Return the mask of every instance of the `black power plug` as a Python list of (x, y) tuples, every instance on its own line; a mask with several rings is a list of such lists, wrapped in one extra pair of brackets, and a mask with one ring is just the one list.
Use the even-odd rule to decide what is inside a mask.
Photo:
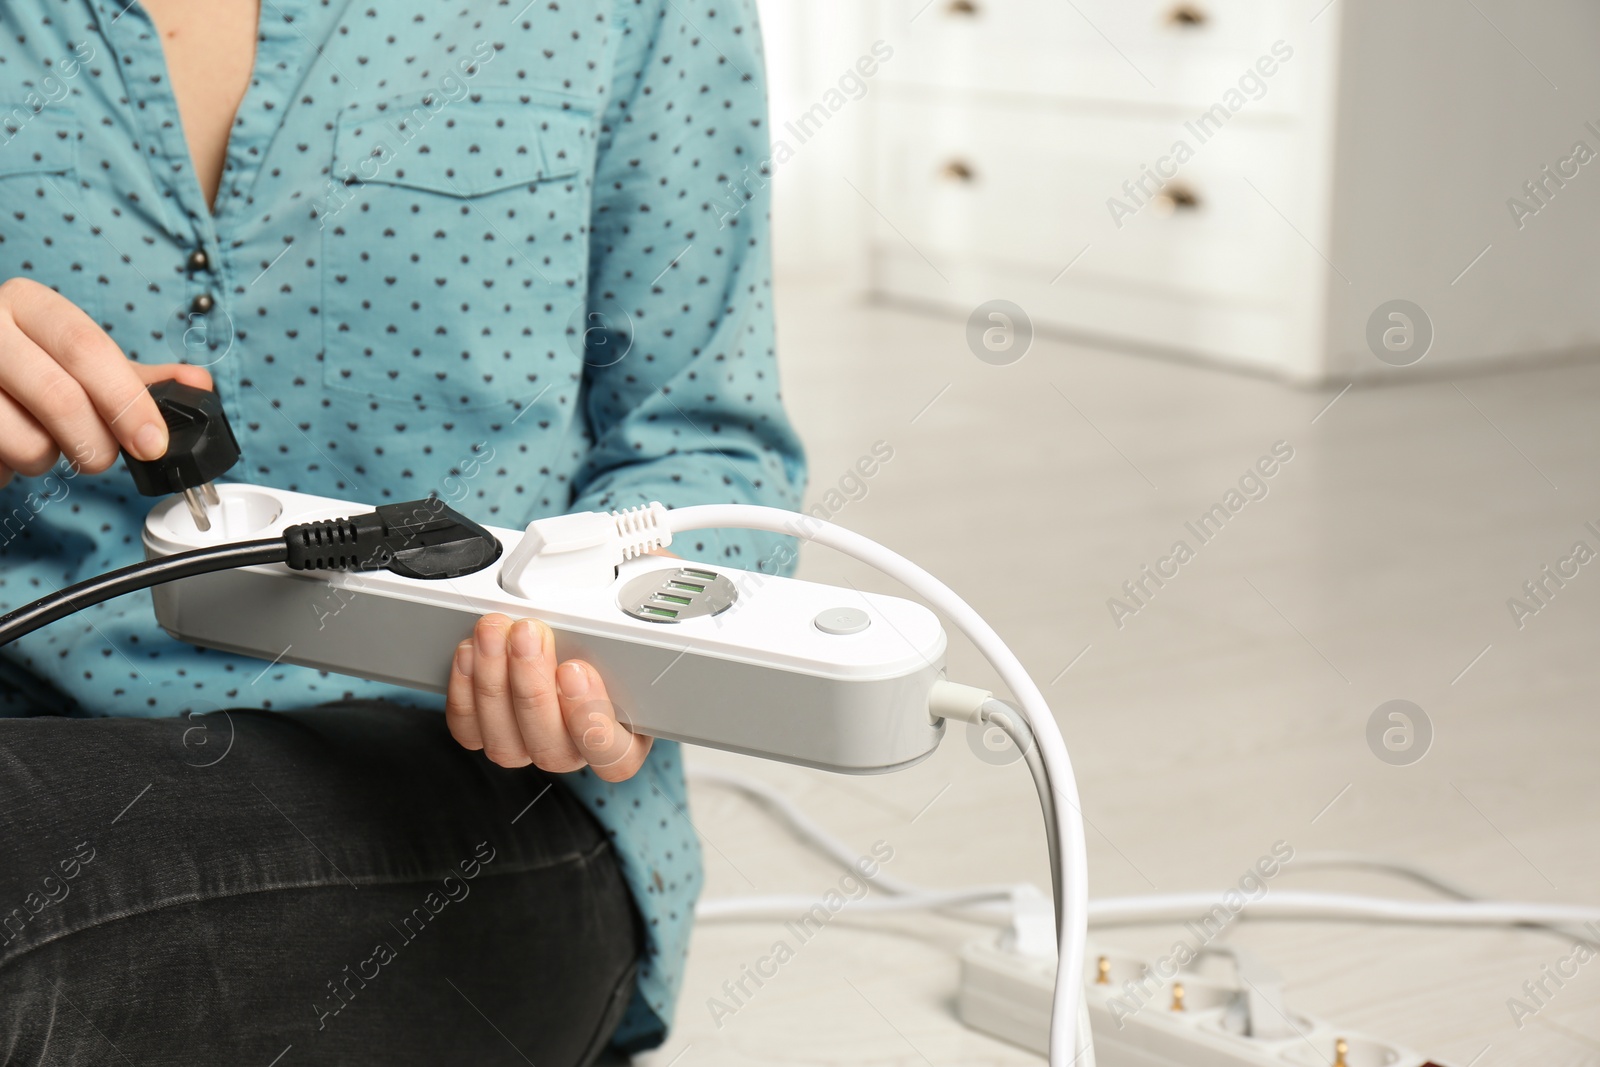
[(241, 452), (216, 393), (169, 380), (148, 386), (169, 429), (169, 445), (163, 457), (149, 461), (139, 460), (123, 450), (124, 459), (138, 491), (145, 496), (163, 496), (182, 493), (197, 527), (206, 532), (211, 526), (207, 506), (220, 502), (212, 483), (239, 462)]
[(420, 500), (383, 505), (368, 514), (289, 526), (283, 535), (287, 546), (286, 566), (298, 570), (388, 570), (404, 577), (426, 580), (448, 579), (474, 573), (496, 562), (504, 548), (487, 529), (452, 509), (436, 496)]

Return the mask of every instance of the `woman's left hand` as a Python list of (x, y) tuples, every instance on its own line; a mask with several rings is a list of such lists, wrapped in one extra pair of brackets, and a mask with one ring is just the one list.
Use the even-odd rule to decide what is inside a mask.
[(634, 734), (620, 722), (602, 679), (591, 665), (575, 659), (557, 664), (552, 631), (538, 620), (513, 620), (500, 613), (481, 618), (472, 637), (458, 645), (448, 683), (446, 717), (452, 736), (467, 749), (484, 751), (492, 762), (511, 769), (532, 764), (550, 772), (571, 772), (588, 765), (605, 781), (623, 781), (637, 772), (651, 748), (651, 737)]

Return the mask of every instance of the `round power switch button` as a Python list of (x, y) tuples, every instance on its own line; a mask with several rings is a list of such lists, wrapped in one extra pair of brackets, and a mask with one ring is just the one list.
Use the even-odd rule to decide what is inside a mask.
[(823, 632), (832, 635), (848, 635), (858, 633), (866, 629), (871, 624), (870, 616), (863, 610), (851, 607), (829, 608), (818, 614), (814, 621), (815, 626)]

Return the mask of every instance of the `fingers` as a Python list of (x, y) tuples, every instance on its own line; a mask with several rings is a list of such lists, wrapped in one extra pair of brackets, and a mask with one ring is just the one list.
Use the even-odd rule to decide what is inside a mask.
[(478, 725), (473, 696), (472, 683), (474, 648), (470, 638), (458, 645), (453, 659), (447, 688), (446, 719), (447, 725), (454, 739), (466, 749), (476, 751), (484, 748), (484, 741)]
[(500, 613), (480, 618), (471, 638), (457, 646), (447, 687), (446, 721), (453, 738), (467, 749), (482, 750), (493, 763), (513, 769), (532, 764), (552, 773), (567, 773), (589, 765), (602, 780), (617, 782), (638, 772), (650, 750), (651, 738), (634, 734), (622, 723), (596, 670), (582, 661), (570, 660), (557, 666), (554, 637), (548, 626), (536, 620), (513, 621)]
[[(55, 442), (31, 414), (8, 395), (0, 391), (0, 461), (9, 471), (32, 475), (40, 474), (49, 469), (58, 456)], [(6, 354), (0, 350), (0, 361)]]
[(473, 638), (471, 691), (484, 752), (492, 762), (504, 767), (523, 767), (532, 762), (513, 711), (508, 670), (508, 632), (512, 621), (504, 614), (493, 614), (482, 617), (476, 627)]
[(512, 625), (509, 632), (509, 676), (512, 708), (527, 752), (537, 766), (549, 772), (564, 773), (581, 768), (587, 762), (567, 734), (555, 681), (556, 665), (553, 635), (547, 626), (535, 620), (521, 620)]
[(41, 444), (32, 434), (26, 435), (27, 451), (24, 457), (18, 456), (19, 443), (7, 441), (6, 461), (19, 458), (13, 468), (27, 475), (39, 475), (56, 461), (59, 442), (85, 458), (80, 469), (96, 471), (109, 467), (118, 453), (118, 445), (79, 382), (28, 336), (15, 329), (0, 330), (0, 384), (46, 438)]
[[(13, 279), (0, 286), (0, 313), (78, 385), (97, 417), (119, 444), (139, 459), (158, 459), (165, 451), (169, 440), (165, 423), (141, 376), (113, 340), (84, 312), (50, 288), (24, 279)], [(0, 363), (0, 386), (27, 405), (17, 391), (27, 385), (18, 377), (26, 371), (8, 359)], [(69, 391), (52, 380), (44, 383), (62, 412), (69, 406)]]
[(63, 451), (81, 471), (95, 473), (111, 467), (122, 448), (139, 459), (156, 459), (166, 452), (169, 431), (146, 385), (171, 378), (207, 390), (214, 386), (206, 369), (177, 364), (142, 366), (131, 362), (104, 331), (65, 297), (32, 280), (15, 278), (0, 284), (0, 387), (7, 400), (0, 404), (0, 460), (9, 472), (37, 475), (47, 471)]
[(652, 738), (633, 733), (620, 721), (603, 682), (592, 666), (581, 661), (570, 660), (560, 664), (556, 672), (561, 708), (568, 735), (578, 752), (600, 778), (611, 783), (628, 779), (640, 769), (651, 747)]

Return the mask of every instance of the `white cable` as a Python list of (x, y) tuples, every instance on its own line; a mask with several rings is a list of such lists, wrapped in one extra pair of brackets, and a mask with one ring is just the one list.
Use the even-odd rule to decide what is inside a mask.
[(1421, 865), (1378, 855), (1356, 852), (1320, 851), (1316, 852), (1298, 852), (1294, 855), (1291, 868), (1286, 865), (1284, 869), (1296, 871), (1319, 868), (1330, 869), (1364, 869), (1405, 878), (1450, 897), (1460, 900), (1480, 899), (1480, 895), (1458, 883)]
[[(1293, 862), (1293, 871), (1315, 868), (1362, 868), (1398, 875), (1456, 898), (1457, 902), (1480, 905), (1471, 912), (1436, 902), (1277, 889), (1262, 899), (1275, 902), (1266, 909), (1259, 902), (1247, 905), (1237, 918), (1380, 920), (1438, 925), (1568, 925), (1593, 920), (1600, 910), (1546, 904), (1483, 900), (1459, 884), (1420, 865), (1360, 852), (1298, 853)], [(697, 766), (689, 770), (689, 777), (736, 789), (760, 800), (780, 816), (806, 841), (847, 869), (855, 870), (856, 852), (814, 821), (783, 793), (761, 779), (731, 770)], [(1224, 890), (1089, 900), (1088, 915), (1090, 925), (1127, 925), (1190, 920), (1207, 913), (1224, 899)], [(1007, 912), (1014, 892), (1007, 886), (982, 886), (938, 891), (886, 875), (881, 870), (868, 881), (895, 896), (874, 901), (867, 910), (885, 912), (946, 909), (959, 897), (967, 909), (987, 905), (991, 914)], [(697, 915), (706, 920), (772, 917), (800, 902), (800, 897), (757, 897), (702, 899)], [(1024, 754), (1028, 750), (1014, 737)], [(1554, 915), (1546, 909), (1563, 909)]]
[[(761, 778), (728, 768), (697, 765), (688, 768), (687, 777), (744, 793), (786, 822), (800, 840), (847, 870), (854, 870), (859, 855), (849, 844), (820, 825), (783, 792)], [(1296, 852), (1291, 870), (1297, 872), (1309, 869), (1364, 869), (1402, 877), (1459, 900), (1485, 899), (1462, 884), (1421, 865), (1379, 855), (1355, 852)], [(935, 890), (891, 876), (880, 868), (870, 876), (858, 871), (874, 886), (892, 894), (919, 898)], [(997, 901), (1008, 899), (1008, 894), (998, 885), (989, 899)], [(1014, 736), (1013, 741), (1026, 758), (1031, 745)], [(913, 911), (922, 906), (915, 899), (899, 906)], [(1163, 900), (1163, 895), (1141, 895), (1137, 899)], [(740, 898), (752, 901), (767, 899), (762, 897)], [(1090, 900), (1091, 917), (1096, 903)], [(996, 728), (1006, 729), (996, 720)], [(1002, 709), (1003, 702), (992, 701)]]
[(880, 867), (870, 876), (856, 866), (861, 854), (818, 824), (786, 795), (759, 778), (726, 769), (697, 765), (688, 771), (690, 779), (709, 782), (739, 791), (757, 800), (786, 822), (801, 839), (845, 869), (854, 871), (875, 886), (893, 894), (923, 894), (926, 890), (922, 887), (892, 876)]
[(750, 529), (797, 537), (854, 557), (909, 587), (947, 617), (989, 661), (1019, 703), (1018, 714), (1033, 733), (1052, 803), (1059, 798), (1071, 812), (1056, 821), (1061, 853), (1052, 869), (1053, 884), (1063, 907), (1063, 921), (1058, 924), (1058, 963), (1053, 997), (1049, 1061), (1055, 1067), (1092, 1063), (1089, 1035), (1083, 1032), (1079, 1050), (1080, 1018), (1087, 936), (1087, 870), (1086, 845), (1076, 782), (1067, 749), (1045, 698), (1017, 657), (974, 609), (932, 574), (872, 540), (831, 523), (779, 509), (748, 505), (696, 505), (669, 511), (664, 519), (674, 535), (697, 529)]
[[(1231, 919), (1347, 919), (1430, 925), (1493, 926), (1600, 923), (1600, 908), (1513, 901), (1413, 901), (1360, 895), (1288, 890), (1276, 890), (1232, 915)], [(1186, 921), (1201, 917), (1219, 905), (1224, 893), (1217, 891), (1090, 900), (1088, 908), (1090, 926), (1107, 926)], [(849, 907), (876, 912), (935, 910), (961, 905), (1011, 900), (1012, 892), (1006, 887), (977, 887), (944, 891), (923, 891), (854, 902)], [(702, 901), (696, 917), (707, 920), (742, 918), (791, 917), (817, 903), (815, 899), (796, 895), (775, 895), (743, 898), (719, 898)]]
[[(890, 875), (877, 864), (870, 874), (860, 865), (861, 855), (840, 838), (823, 828), (782, 792), (761, 779), (734, 770), (707, 766), (693, 766), (686, 771), (690, 780), (711, 783), (746, 794), (778, 816), (805, 843), (847, 871), (893, 897), (854, 901), (849, 907), (872, 911), (937, 910), (966, 909), (962, 917), (977, 918), (972, 909), (981, 908), (983, 920), (1003, 924), (1010, 921), (1012, 899), (1021, 887), (1002, 885), (966, 887), (950, 891), (927, 888)], [(817, 901), (790, 895), (756, 895), (740, 897), (701, 898), (696, 905), (696, 919), (706, 921), (787, 917), (810, 908)]]
[[(997, 886), (941, 891), (925, 891), (894, 896), (865, 897), (848, 901), (842, 911), (889, 912), (937, 910), (984, 902), (1012, 900), (1016, 887)], [(794, 894), (772, 894), (750, 897), (727, 897), (699, 901), (696, 910), (696, 919), (702, 921), (768, 918), (793, 918), (804, 915), (819, 903), (817, 898)]]
[[(1361, 869), (1404, 878), (1458, 900), (1479, 901), (1487, 898), (1464, 885), (1421, 865), (1384, 856), (1354, 852), (1323, 851), (1296, 854), (1293, 869)], [(1535, 930), (1600, 949), (1600, 929), (1577, 927), (1555, 923), (1538, 922), (1526, 924)]]
[[(1350, 919), (1432, 925), (1492, 926), (1600, 923), (1600, 908), (1510, 901), (1429, 902), (1346, 894), (1280, 890), (1233, 915), (1233, 919)], [(1129, 925), (1193, 920), (1217, 906), (1223, 894), (1198, 892), (1147, 897), (1110, 898), (1089, 901), (1089, 919), (1092, 926)], [(935, 910), (961, 905), (1011, 900), (1012, 894), (1007, 887), (975, 887), (968, 889), (922, 892), (856, 901), (849, 907), (876, 912)], [(702, 901), (696, 917), (710, 921), (737, 918), (789, 917), (817, 903), (815, 899), (796, 895), (772, 895), (743, 898), (716, 898)]]
[[(1247, 904), (1233, 918), (1311, 918), (1379, 920), (1409, 923), (1455, 925), (1504, 925), (1600, 922), (1600, 908), (1583, 906), (1509, 901), (1412, 901), (1348, 894), (1276, 889)], [(1222, 892), (1194, 892), (1173, 894), (1098, 899), (1089, 904), (1091, 922), (1100, 925), (1193, 920), (1222, 905)]]
[[(1040, 799), (1046, 831), (1051, 871), (1055, 870), (1059, 862), (1060, 842), (1057, 833), (1058, 820), (1048, 773), (1031, 732), (1016, 711), (1003, 701), (992, 697), (983, 704), (980, 713), (980, 723), (993, 725), (1002, 730), (1021, 754), (1034, 780)], [(1062, 921), (1063, 903), (1058, 892), (1054, 895), (1055, 917), (1058, 927)]]
[[(855, 873), (876, 888), (900, 898), (893, 902), (879, 901), (866, 910), (880, 911), (965, 909), (961, 917), (1003, 924), (1009, 922), (1017, 887), (1006, 885), (973, 886), (951, 891), (925, 887), (888, 874), (879, 864), (870, 873), (860, 866), (860, 854), (846, 842), (820, 825), (781, 790), (754, 776), (726, 768), (696, 765), (687, 769), (688, 778), (741, 792), (767, 809), (787, 825), (801, 841), (845, 870)], [(697, 918), (707, 920), (769, 917), (800, 898), (762, 895), (744, 897), (702, 898), (696, 910)], [(1042, 785), (1043, 779), (1037, 747), (1015, 711), (999, 700), (985, 700), (983, 720), (1006, 732), (1033, 772), (1036, 785)], [(1058, 845), (1055, 839), (1053, 802), (1043, 799), (1044, 815), (1053, 866)], [(942, 903), (940, 894), (958, 893), (960, 900)]]

